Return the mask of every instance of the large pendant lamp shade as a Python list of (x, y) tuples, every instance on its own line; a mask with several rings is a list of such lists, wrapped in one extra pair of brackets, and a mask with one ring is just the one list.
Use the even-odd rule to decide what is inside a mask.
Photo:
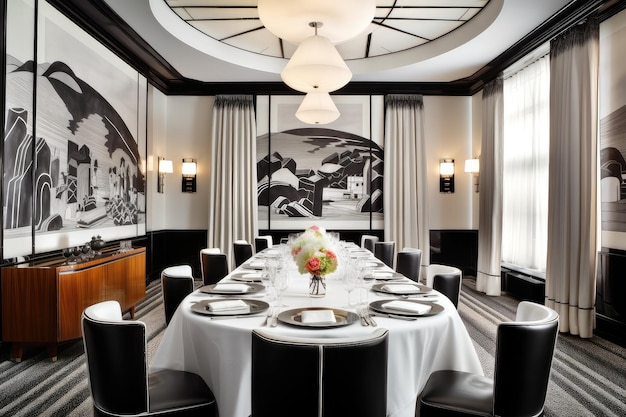
[(268, 30), (283, 40), (298, 44), (311, 34), (307, 31), (309, 22), (315, 21), (324, 23), (324, 34), (331, 42), (335, 44), (347, 41), (371, 29), (376, 7), (376, 0), (258, 0), (257, 8), (260, 20)]
[(327, 124), (337, 119), (341, 115), (329, 94), (324, 92), (312, 92), (307, 94), (296, 112), (296, 117), (301, 121), (308, 124)]
[(315, 35), (307, 38), (301, 43), (290, 60), (285, 67), (281, 74), (282, 80), (293, 89), (303, 92), (332, 92), (346, 85), (352, 77), (352, 73), (334, 46), (326, 37)]

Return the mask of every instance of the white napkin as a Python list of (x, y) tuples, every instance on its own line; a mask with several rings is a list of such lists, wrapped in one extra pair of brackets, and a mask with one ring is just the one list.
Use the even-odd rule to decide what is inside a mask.
[(365, 262), (365, 266), (367, 267), (371, 267), (376, 266), (379, 264), (376, 262)]
[(301, 322), (306, 324), (311, 323), (336, 323), (335, 313), (331, 310), (305, 310), (301, 312)]
[(263, 277), (261, 273), (248, 273), (242, 275), (242, 278), (249, 279), (262, 279), (262, 277)]
[(223, 292), (242, 293), (246, 292), (250, 288), (249, 286), (244, 284), (226, 283), (222, 283), (220, 284), (216, 284), (213, 289), (214, 291)]
[(406, 294), (415, 293), (419, 292), (419, 288), (414, 285), (408, 284), (386, 284), (380, 288), (384, 290), (390, 292), (401, 294)]
[(394, 275), (390, 272), (375, 272), (371, 275), (375, 278), (386, 278), (391, 277)]
[(280, 255), (280, 252), (278, 250), (274, 249), (266, 249), (268, 250), (264, 251), (264, 254), (268, 256)]
[(431, 306), (429, 305), (420, 304), (407, 301), (394, 300), (394, 301), (389, 302), (382, 304), (382, 308), (383, 307), (390, 310), (395, 310), (403, 312), (415, 313), (420, 314), (425, 314), (431, 310)]
[(265, 262), (261, 261), (253, 261), (246, 265), (249, 266), (250, 268), (259, 269), (263, 269), (265, 266)]
[(208, 310), (214, 312), (227, 312), (246, 313), (250, 311), (250, 306), (242, 300), (224, 300), (210, 303), (206, 306)]

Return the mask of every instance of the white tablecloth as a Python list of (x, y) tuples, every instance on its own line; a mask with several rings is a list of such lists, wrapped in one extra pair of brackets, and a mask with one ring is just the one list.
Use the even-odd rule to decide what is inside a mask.
[[(310, 329), (291, 326), (279, 322), (276, 328), (265, 327), (266, 316), (231, 319), (216, 319), (192, 312), (190, 306), (196, 301), (219, 298), (196, 291), (185, 298), (174, 315), (166, 331), (151, 365), (151, 369), (168, 368), (191, 371), (200, 374), (215, 394), (221, 417), (249, 417), (251, 409), (251, 329), (262, 328), (266, 331), (295, 336), (314, 337), (346, 337), (368, 334), (375, 328), (362, 326), (359, 321), (348, 326), (329, 329)], [(388, 388), (388, 417), (414, 417), (417, 397), (431, 372), (442, 369), (452, 369), (483, 374), (482, 369), (471, 340), (453, 304), (441, 294), (435, 301), (444, 307), (444, 311), (432, 317), (422, 317), (415, 321), (408, 321), (379, 317), (374, 317), (380, 327), (389, 329)], [(314, 307), (346, 308), (348, 296), (337, 277), (327, 276), (327, 295), (323, 298), (311, 298), (308, 294), (308, 277), (291, 270), (290, 286), (283, 295), (284, 310), (293, 308)], [(369, 301), (391, 297), (386, 297), (370, 292)], [(358, 298), (355, 291), (352, 298)]]

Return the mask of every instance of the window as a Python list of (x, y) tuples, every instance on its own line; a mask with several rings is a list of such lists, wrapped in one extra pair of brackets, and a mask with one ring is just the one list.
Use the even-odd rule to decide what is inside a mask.
[(503, 194), (502, 252), (502, 261), (525, 268), (545, 272), (546, 266), (547, 240), (549, 143), (549, 56), (545, 55), (504, 80)]

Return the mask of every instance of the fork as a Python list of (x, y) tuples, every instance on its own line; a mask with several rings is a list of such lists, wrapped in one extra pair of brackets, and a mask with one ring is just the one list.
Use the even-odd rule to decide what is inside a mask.
[(358, 306), (356, 310), (356, 311), (359, 316), (360, 317), (362, 326), (369, 326), (370, 324), (365, 316), (366, 314), (363, 307), (362, 306)]
[(366, 319), (368, 322), (372, 327), (376, 327), (377, 326), (377, 322), (373, 319), (368, 306), (364, 306), (363, 309)]

